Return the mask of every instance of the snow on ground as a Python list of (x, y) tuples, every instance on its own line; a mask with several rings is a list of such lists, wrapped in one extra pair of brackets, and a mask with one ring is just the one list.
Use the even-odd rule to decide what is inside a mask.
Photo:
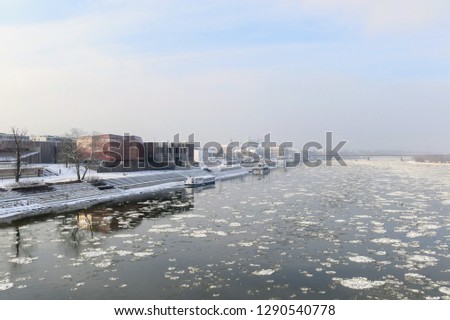
[[(202, 172), (199, 168), (187, 170), (165, 170), (143, 171), (124, 173), (106, 173), (88, 172), (85, 178), (115, 179), (126, 178), (129, 188), (115, 188), (102, 191), (86, 183), (80, 184), (71, 184), (63, 186), (56, 186), (57, 191), (48, 192), (44, 195), (39, 194), (30, 196), (26, 196), (13, 194), (0, 197), (0, 219), (9, 220), (20, 217), (42, 214), (57, 211), (62, 212), (86, 207), (102, 203), (120, 199), (121, 200), (131, 196), (183, 186), (183, 176), (187, 176), (191, 174), (198, 174)], [(24, 182), (53, 182), (72, 181), (76, 180), (76, 173), (75, 168), (66, 168), (64, 165), (56, 164), (46, 165), (47, 170), (58, 175), (35, 178), (25, 178), (20, 180)], [(221, 172), (214, 172), (218, 180), (241, 176), (249, 173), (244, 169)], [(133, 186), (133, 177), (137, 178), (151, 175), (158, 175), (163, 177), (153, 181), (153, 185), (144, 185), (136, 178)], [(180, 181), (173, 181), (173, 177), (164, 177), (163, 173), (179, 174)], [(13, 179), (5, 179), (1, 181), (0, 186), (7, 186), (15, 183)], [(69, 188), (65, 193), (64, 188)]]
[[(25, 177), (21, 179), (21, 182), (39, 182), (43, 183), (52, 182), (60, 182), (77, 180), (76, 170), (75, 167), (71, 166), (67, 168), (64, 164), (43, 164), (42, 166), (49, 171), (55, 175), (48, 176), (42, 177)], [(182, 172), (185, 170), (150, 170), (130, 172), (97, 173), (96, 171), (92, 170), (88, 170), (85, 179), (89, 180), (95, 178), (106, 179), (126, 177), (147, 176), (155, 175), (167, 172)], [(14, 178), (8, 179), (0, 179), (0, 187), (5, 187), (11, 185), (15, 183)], [(84, 171), (82, 168), (81, 175)], [(195, 168), (194, 170), (200, 170)]]

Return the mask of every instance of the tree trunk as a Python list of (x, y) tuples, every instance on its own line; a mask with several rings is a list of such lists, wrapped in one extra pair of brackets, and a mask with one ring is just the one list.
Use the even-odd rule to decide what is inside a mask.
[(86, 165), (85, 168), (83, 175), (81, 179), (82, 180), (84, 180), (87, 172), (89, 168), (89, 165)]
[(75, 164), (77, 176), (78, 181), (81, 181), (80, 168), (80, 164), (78, 163), (76, 164)]
[(16, 166), (15, 179), (16, 183), (18, 183), (20, 179), (21, 173), (21, 156), (22, 152), (24, 149), (24, 140), (26, 136), (26, 130), (21, 130), (17, 128), (13, 127), (11, 129), (15, 144), (16, 150)]
[(17, 183), (19, 182), (21, 173), (21, 154), (19, 150), (17, 150), (16, 155), (16, 165), (15, 182)]

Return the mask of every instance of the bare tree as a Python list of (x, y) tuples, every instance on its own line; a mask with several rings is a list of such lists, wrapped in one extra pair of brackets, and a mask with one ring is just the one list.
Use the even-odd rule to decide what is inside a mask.
[(101, 140), (95, 137), (98, 133), (92, 131), (92, 134), (84, 137), (77, 142), (77, 147), (83, 155), (83, 162), (84, 172), (82, 176), (81, 180), (84, 180), (87, 172), (97, 163), (98, 159), (97, 155), (100, 150), (101, 152)]
[(71, 129), (70, 133), (66, 134), (66, 139), (62, 142), (60, 155), (62, 159), (66, 164), (66, 165), (71, 164), (75, 166), (78, 181), (84, 180), (87, 173), (92, 164), (96, 161), (95, 153), (96, 149), (95, 145), (96, 141), (94, 138), (87, 136), (85, 132), (79, 129)]
[(78, 181), (82, 180), (81, 168), (83, 163), (83, 159), (84, 159), (82, 151), (77, 145), (77, 139), (85, 134), (83, 130), (77, 129), (71, 129), (71, 131), (66, 135), (64, 140), (61, 145), (61, 149), (60, 156), (65, 160), (66, 165), (71, 164), (75, 166)]
[(25, 129), (20, 129), (16, 127), (12, 127), (11, 130), (13, 137), (15, 145), (16, 170), (15, 171), (15, 182), (19, 182), (21, 174), (21, 163), (22, 151), (24, 150), (25, 146), (25, 139), (27, 135), (27, 130)]

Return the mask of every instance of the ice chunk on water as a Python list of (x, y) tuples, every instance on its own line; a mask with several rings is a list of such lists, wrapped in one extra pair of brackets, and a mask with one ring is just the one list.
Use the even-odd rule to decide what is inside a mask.
[(348, 259), (353, 262), (360, 263), (367, 263), (374, 262), (375, 260), (369, 257), (365, 256), (356, 256), (352, 257), (349, 257)]
[(133, 252), (131, 251), (122, 250), (118, 250), (114, 252), (116, 253), (116, 254), (120, 256), (124, 256), (133, 254)]
[(371, 240), (371, 242), (379, 244), (397, 244), (401, 243), (401, 240), (397, 239), (387, 238), (379, 238)]
[(136, 252), (132, 254), (136, 257), (142, 258), (143, 257), (150, 256), (154, 253), (149, 251), (147, 252)]
[(262, 276), (268, 276), (273, 274), (276, 270), (272, 269), (261, 269), (263, 270), (259, 270), (252, 272), (253, 275)]
[(385, 281), (371, 281), (364, 277), (353, 277), (355, 278), (341, 280), (341, 284), (342, 286), (357, 290), (361, 290), (370, 289), (376, 287), (381, 286), (385, 284)]
[(415, 262), (424, 263), (433, 263), (438, 261), (439, 260), (433, 257), (422, 255), (414, 255), (408, 258), (410, 259), (410, 260)]
[(93, 258), (101, 256), (107, 254), (107, 252), (102, 250), (90, 250), (88, 251), (82, 252), (81, 255), (87, 258)]
[(190, 236), (196, 238), (203, 238), (207, 237), (207, 233), (206, 235), (207, 230), (193, 230), (195, 231), (191, 233)]
[(21, 258), (13, 258), (8, 260), (9, 262), (19, 264), (30, 264), (32, 261), (37, 259), (37, 257), (35, 258), (23, 257), (19, 257)]
[(171, 218), (170, 220), (177, 221), (184, 220), (182, 219), (195, 218), (204, 218), (207, 216), (196, 214), (191, 213), (188, 213), (184, 214), (180, 214)]
[(105, 259), (100, 262), (96, 263), (95, 266), (101, 268), (106, 268), (110, 266), (111, 266), (112, 263), (110, 259)]
[(13, 283), (8, 280), (10, 279), (3, 279), (5, 280), (0, 280), (0, 291), (5, 291), (13, 287), (14, 285)]
[(172, 227), (172, 225), (155, 225), (150, 229), (149, 228), (148, 232), (153, 233), (163, 233), (176, 232), (180, 232), (182, 228)]
[(450, 295), (450, 288), (446, 287), (440, 287), (439, 290), (440, 292), (446, 294), (446, 295)]
[(139, 234), (116, 234), (118, 235), (114, 235), (113, 238), (130, 238), (139, 236)]
[(407, 282), (416, 283), (422, 284), (426, 278), (425, 276), (420, 274), (414, 273), (406, 273), (404, 276), (404, 277)]

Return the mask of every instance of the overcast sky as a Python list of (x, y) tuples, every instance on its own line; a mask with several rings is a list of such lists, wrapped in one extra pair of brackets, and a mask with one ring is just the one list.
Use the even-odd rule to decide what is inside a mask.
[(213, 140), (225, 143), (231, 139), (241, 141), (261, 137), (270, 131), (275, 142), (293, 141), (297, 147), (310, 140), (324, 141), (325, 131), (334, 131), (336, 139), (350, 140), (346, 147), (353, 149), (390, 149), (450, 152), (450, 0), (377, 0), (229, 1), (150, 1), (90, 0), (80, 1), (0, 1), (0, 132), (7, 132), (11, 126), (26, 127), (31, 134), (61, 134), (72, 128), (120, 134), (126, 132), (140, 135), (147, 140), (166, 140), (179, 132), (182, 140), (192, 133), (202, 142)]

